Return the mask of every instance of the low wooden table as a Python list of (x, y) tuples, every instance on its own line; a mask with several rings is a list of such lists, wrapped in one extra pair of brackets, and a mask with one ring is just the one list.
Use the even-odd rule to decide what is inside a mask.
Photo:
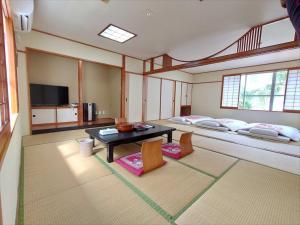
[(107, 135), (100, 135), (99, 132), (102, 128), (88, 129), (84, 131), (89, 134), (90, 138), (94, 140), (96, 139), (105, 144), (107, 148), (107, 161), (110, 163), (114, 161), (113, 153), (114, 149), (114, 147), (119, 145), (124, 144), (132, 143), (152, 138), (161, 136), (165, 134), (167, 134), (167, 138), (168, 142), (172, 142), (172, 132), (176, 130), (175, 128), (159, 125), (149, 124), (154, 126), (154, 127), (144, 131), (134, 131), (115, 134)]

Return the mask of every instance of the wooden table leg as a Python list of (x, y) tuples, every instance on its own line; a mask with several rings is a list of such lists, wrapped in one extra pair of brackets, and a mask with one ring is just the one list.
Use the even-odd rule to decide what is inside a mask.
[(95, 147), (95, 138), (90, 135), (89, 138), (93, 140), (93, 147)]
[(172, 131), (170, 131), (169, 133), (168, 131), (167, 138), (168, 143), (171, 143), (172, 141)]
[(115, 148), (111, 145), (107, 145), (107, 162), (110, 163), (114, 161), (113, 152), (113, 148)]

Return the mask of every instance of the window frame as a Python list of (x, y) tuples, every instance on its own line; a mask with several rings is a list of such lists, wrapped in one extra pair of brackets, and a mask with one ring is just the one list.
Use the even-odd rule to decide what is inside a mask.
[[(222, 76), (222, 85), (221, 94), (220, 105), (220, 109), (228, 109), (246, 111), (254, 111), (263, 112), (282, 113), (300, 113), (300, 110), (285, 110), (284, 107), (286, 95), (287, 83), (290, 69), (291, 70), (300, 70), (300, 67), (286, 67), (284, 68), (280, 68), (265, 70), (260, 70), (243, 73), (241, 73), (227, 74)], [(224, 81), (224, 77), (229, 76), (238, 76), (255, 74), (260, 73), (264, 73), (271, 72), (274, 74), (279, 71), (281, 71), (285, 70), (287, 71), (287, 76), (285, 86), (284, 101), (283, 106), (283, 110), (281, 111), (272, 111), (273, 102), (272, 103), (271, 102), (268, 110), (264, 110), (244, 109), (240, 109), (237, 104), (237, 107), (227, 107), (222, 105), (223, 103), (223, 95)], [(240, 100), (240, 94), (241, 84), (240, 82), (239, 89), (239, 91), (238, 104)], [(273, 101), (274, 97), (279, 95), (273, 95), (269, 96), (272, 98), (270, 101), (272, 100)], [(272, 89), (275, 87), (273, 83), (272, 84)]]
[(300, 70), (300, 67), (292, 67), (294, 68), (289, 68), (288, 71), (286, 83), (285, 90), (284, 99), (283, 110), (282, 112), (289, 113), (300, 113), (300, 110), (286, 110), (284, 107), (285, 107), (286, 95), (288, 81), (289, 73), (290, 70)]
[(240, 98), (240, 86), (241, 86), (239, 83), (238, 101), (237, 106), (235, 107), (223, 106), (223, 96), (224, 82), (224, 78), (230, 76), (240, 76), (241, 79), (241, 74), (231, 74), (229, 75), (223, 75), (222, 78), (222, 88), (221, 93), (220, 108), (223, 109), (238, 109), (238, 105)]
[[(0, 39), (1, 43), (0, 52), (0, 60), (3, 62), (0, 65), (0, 100), (4, 110), (1, 111), (2, 115), (1, 117), (0, 140), (0, 169), (5, 156), (15, 125), (15, 123), (18, 117), (19, 108), (18, 95), (17, 70), (17, 57), (16, 50), (15, 37), (12, 18), (10, 12), (9, 2), (6, 0), (0, 2), (0, 24), (2, 24), (0, 27)], [(9, 84), (9, 75), (14, 81), (14, 86), (10, 89), (11, 81)], [(15, 96), (14, 101), (10, 103), (9, 96), (10, 94)], [(12, 107), (14, 108), (13, 119), (10, 112)], [(9, 63), (13, 62), (9, 68), (7, 68), (7, 63), (9, 60)], [(10, 45), (8, 49), (6, 49), (6, 45)], [(11, 89), (12, 93), (8, 93)], [(7, 29), (5, 30), (4, 26), (6, 26)]]

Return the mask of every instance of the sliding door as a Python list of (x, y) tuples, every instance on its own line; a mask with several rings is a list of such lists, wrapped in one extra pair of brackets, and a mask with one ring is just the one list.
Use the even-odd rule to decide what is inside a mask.
[(161, 119), (167, 119), (173, 117), (174, 96), (174, 81), (166, 80), (163, 79), (162, 81), (161, 96)]
[(191, 105), (192, 103), (192, 84), (187, 84), (187, 105)]
[(142, 105), (143, 85), (143, 76), (141, 75), (132, 74), (128, 74), (128, 88), (127, 111), (128, 113), (127, 118), (129, 122), (141, 122), (142, 120)]
[(181, 82), (177, 81), (176, 80), (176, 84), (175, 99), (175, 116), (180, 116), (181, 102)]
[(187, 90), (188, 86), (187, 88), (187, 83), (182, 83), (182, 86), (181, 89), (182, 87), (181, 92), (181, 105), (187, 105)]
[(149, 77), (147, 79), (147, 101), (146, 120), (159, 120), (160, 118), (160, 101), (161, 83), (161, 79)]

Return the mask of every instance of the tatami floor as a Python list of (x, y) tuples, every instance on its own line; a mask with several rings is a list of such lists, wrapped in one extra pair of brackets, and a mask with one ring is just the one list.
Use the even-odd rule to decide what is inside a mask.
[[(106, 224), (300, 224), (300, 176), (274, 168), (246, 160), (232, 153), (228, 154), (222, 153), (223, 144), (219, 144), (212, 151), (202, 147), (200, 142), (194, 149), (194, 153), (178, 161), (165, 158), (168, 162), (165, 166), (140, 177), (136, 177), (115, 163), (108, 164), (105, 160), (106, 156), (105, 147), (100, 142), (96, 142), (96, 155), (86, 158), (80, 156), (78, 140), (87, 136), (83, 130), (76, 130), (24, 137), (23, 142), (23, 159), (20, 197), (19, 224)], [(115, 157), (138, 151), (141, 147), (136, 144), (118, 146), (115, 152)], [(173, 139), (177, 140), (179, 133), (175, 133)]]

